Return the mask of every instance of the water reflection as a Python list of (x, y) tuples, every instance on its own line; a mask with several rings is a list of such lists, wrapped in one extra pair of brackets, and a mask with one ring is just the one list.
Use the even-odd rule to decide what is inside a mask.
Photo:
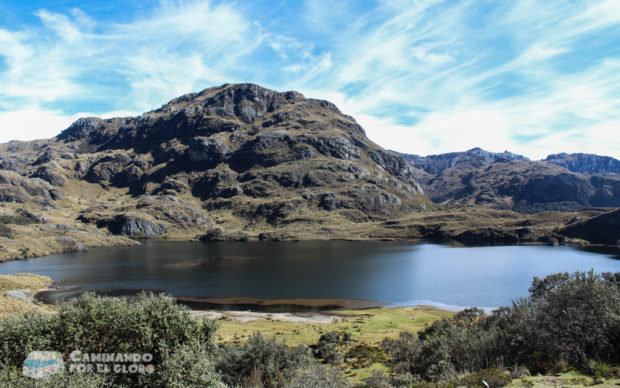
[(517, 297), (526, 295), (533, 276), (543, 277), (551, 273), (593, 269), (598, 272), (620, 272), (619, 250), (615, 249), (528, 246), (452, 247), (434, 244), (418, 244), (398, 242), (362, 242), (232, 243), (148, 242), (139, 247), (103, 248), (25, 261), (15, 261), (0, 265), (0, 273), (27, 272), (50, 276), (57, 286), (73, 289), (64, 296), (90, 290), (111, 294), (134, 292), (142, 289), (161, 290), (176, 296), (197, 297), (227, 297), (238, 296), (264, 298), (345, 298), (371, 300), (393, 304), (405, 304), (423, 300), (459, 306), (493, 306), (507, 305)]

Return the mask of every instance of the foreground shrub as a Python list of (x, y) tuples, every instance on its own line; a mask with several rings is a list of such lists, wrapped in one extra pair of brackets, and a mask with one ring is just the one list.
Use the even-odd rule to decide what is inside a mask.
[(171, 388), (202, 387), (226, 387), (221, 381), (221, 377), (215, 370), (212, 354), (204, 349), (188, 345), (181, 345), (172, 353), (163, 358), (161, 366), (160, 380), (156, 382), (155, 386)]
[(290, 388), (346, 388), (350, 387), (350, 384), (346, 378), (342, 376), (339, 370), (335, 368), (314, 363), (295, 372), (291, 379), (287, 382), (286, 386)]
[(233, 386), (248, 386), (285, 387), (287, 382), (298, 370), (311, 365), (313, 361), (308, 347), (304, 345), (294, 348), (289, 348), (284, 342), (279, 342), (274, 338), (265, 338), (261, 333), (256, 332), (241, 346), (226, 345), (220, 348), (217, 368), (226, 384)]
[(347, 342), (351, 340), (351, 337), (349, 333), (341, 332), (329, 332), (322, 335), (319, 339), (318, 344), (313, 346), (314, 354), (316, 358), (321, 360), (325, 363), (336, 366), (342, 363), (343, 358), (339, 351), (339, 349)]
[(37, 313), (30, 313), (22, 317), (6, 319), (0, 323), (0, 358), (6, 368), (20, 368), (30, 351), (59, 351), (68, 361), (68, 355), (76, 350), (86, 353), (150, 353), (153, 357), (151, 363), (156, 367), (153, 374), (120, 374), (112, 373), (108, 375), (114, 384), (141, 387), (158, 386), (163, 381), (172, 386), (204, 386), (199, 383), (195, 385), (175, 383), (176, 379), (185, 378), (174, 370), (183, 359), (188, 359), (188, 347), (206, 360), (186, 360), (186, 364), (194, 361), (203, 373), (211, 374), (210, 380), (215, 382), (217, 378), (210, 360), (214, 359), (214, 349), (213, 336), (217, 327), (214, 322), (193, 320), (187, 309), (177, 305), (172, 297), (142, 294), (135, 300), (97, 297), (91, 294), (85, 294), (61, 306), (56, 315), (44, 315)]
[(113, 387), (111, 382), (105, 375), (85, 374), (76, 374), (66, 373), (52, 376), (48, 379), (43, 379), (37, 380), (35, 384), (33, 379), (23, 376), (20, 369), (0, 368), (0, 386), (14, 388), (30, 388), (34, 387), (41, 388), (56, 388), (60, 387), (67, 388), (102, 388)]
[(614, 364), (620, 362), (620, 291), (620, 274), (596, 275), (591, 271), (584, 273), (550, 275), (543, 279), (535, 278), (530, 289), (530, 297), (517, 300), (512, 306), (498, 309), (489, 316), (477, 309), (469, 309), (458, 313), (453, 318), (437, 321), (418, 334), (418, 338), (410, 334), (404, 334), (397, 339), (383, 341), (382, 346), (390, 358), (390, 364), (395, 375), (419, 376), (426, 381), (437, 382), (455, 381), (456, 374), (519, 365), (526, 371), (545, 373), (574, 367), (590, 373), (595, 373), (593, 361), (602, 361)]

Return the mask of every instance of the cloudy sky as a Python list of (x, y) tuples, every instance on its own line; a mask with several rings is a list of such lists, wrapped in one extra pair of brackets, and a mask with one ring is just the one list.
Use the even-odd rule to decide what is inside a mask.
[(324, 0), (152, 1), (122, 0), (82, 1), (60, 0), (41, 1), (3, 0), (0, 4), (0, 142), (53, 137), (78, 117), (86, 115), (111, 116), (138, 114), (158, 107), (178, 95), (225, 83), (250, 82), (278, 90), (298, 90), (308, 97), (328, 99), (359, 121), (371, 139), (386, 148), (423, 155), (466, 150), (478, 146), (493, 151), (509, 150), (537, 159), (556, 152), (586, 152), (620, 157), (620, 1), (616, 0), (478, 0), (464, 1), (402, 0), (370, 1)]

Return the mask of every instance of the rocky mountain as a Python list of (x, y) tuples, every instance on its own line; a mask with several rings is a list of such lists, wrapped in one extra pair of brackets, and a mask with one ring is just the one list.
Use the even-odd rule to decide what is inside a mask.
[(0, 202), (27, 204), (31, 209), (70, 214), (79, 227), (86, 225), (115, 234), (134, 236), (174, 235), (201, 232), (217, 227), (236, 230), (249, 236), (281, 226), (327, 234), (332, 226), (345, 223), (389, 219), (432, 208), (432, 203), (425, 198), (406, 160), (374, 144), (354, 119), (343, 114), (330, 102), (306, 98), (297, 92), (280, 93), (251, 84), (225, 85), (176, 98), (160, 108), (135, 117), (105, 119), (93, 118), (79, 119), (53, 139), (30, 142), (12, 142), (0, 145)]
[(413, 167), (423, 170), (430, 174), (437, 174), (447, 169), (452, 168), (460, 164), (465, 164), (473, 168), (478, 168), (486, 166), (497, 161), (529, 160), (522, 156), (506, 151), (502, 153), (494, 153), (486, 151), (480, 148), (474, 148), (464, 152), (458, 152), (435, 155), (423, 156), (404, 154), (399, 154), (411, 163)]
[(465, 152), (434, 155), (423, 157), (415, 155), (400, 155), (406, 158), (414, 169), (416, 178), (423, 187), (427, 196), (437, 203), (458, 203), (484, 205), (499, 209), (508, 209), (529, 213), (551, 210), (567, 210), (591, 207), (620, 207), (620, 176), (617, 172), (620, 161), (607, 157), (582, 154), (566, 154), (552, 155), (541, 161), (532, 161), (522, 156), (507, 152), (501, 153), (492, 153), (476, 148)]
[(572, 154), (560, 153), (561, 154), (550, 155), (544, 160), (545, 162), (557, 165), (565, 168), (571, 171), (586, 174), (620, 174), (620, 161), (611, 157), (579, 153)]

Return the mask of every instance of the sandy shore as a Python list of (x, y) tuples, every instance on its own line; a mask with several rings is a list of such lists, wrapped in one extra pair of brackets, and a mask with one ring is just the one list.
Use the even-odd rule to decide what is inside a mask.
[(240, 322), (248, 322), (260, 320), (267, 320), (284, 322), (305, 323), (313, 323), (328, 324), (337, 322), (339, 318), (338, 316), (330, 314), (318, 313), (270, 313), (262, 312), (240, 311), (208, 311), (192, 311), (191, 313), (194, 318), (225, 319), (234, 320)]

